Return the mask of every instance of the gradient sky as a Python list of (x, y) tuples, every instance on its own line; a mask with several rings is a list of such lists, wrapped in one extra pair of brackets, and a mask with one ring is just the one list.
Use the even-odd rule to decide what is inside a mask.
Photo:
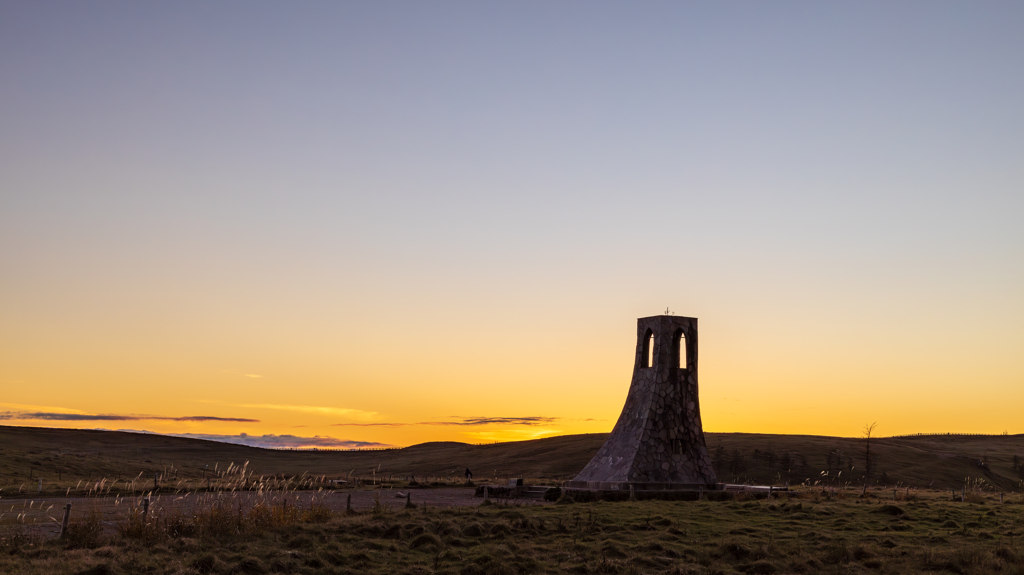
[(0, 421), (5, 424), (148, 430), (271, 445), (406, 445), (440, 439), (481, 442), (610, 430), (622, 407), (632, 370), (636, 319), (665, 310), (699, 318), (702, 410), (706, 430), (853, 436), (875, 420), (879, 435), (925, 432), (1024, 433), (1024, 4), (1017, 2), (512, 2), (27, 2), (0, 0)]

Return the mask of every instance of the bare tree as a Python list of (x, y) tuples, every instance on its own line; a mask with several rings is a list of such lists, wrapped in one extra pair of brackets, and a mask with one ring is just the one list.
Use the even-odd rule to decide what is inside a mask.
[(870, 444), (873, 432), (878, 422), (874, 422), (869, 425), (865, 423), (863, 434), (865, 441), (865, 480), (870, 477), (872, 469), (872, 463), (870, 451)]

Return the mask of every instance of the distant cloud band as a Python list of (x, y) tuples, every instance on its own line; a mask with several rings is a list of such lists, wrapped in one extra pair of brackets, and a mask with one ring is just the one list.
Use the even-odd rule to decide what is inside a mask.
[(263, 448), (323, 448), (350, 449), (369, 448), (392, 447), (390, 444), (340, 439), (327, 436), (304, 437), (292, 435), (281, 435), (267, 434), (260, 436), (255, 436), (242, 433), (234, 435), (197, 434), (191, 433), (181, 433), (177, 434), (162, 434), (179, 437), (223, 442)]
[(142, 415), (98, 414), (89, 414), (42, 412), (8, 412), (0, 412), (0, 420), (34, 420), (57, 421), (127, 421), (154, 420), (188, 422), (203, 422), (210, 421), (248, 423), (259, 423), (261, 420), (245, 418), (232, 418), (209, 416), (195, 416), (169, 417)]
[(527, 417), (473, 417), (457, 418), (453, 421), (441, 421), (410, 423), (343, 423), (333, 424), (337, 426), (354, 426), (361, 427), (384, 426), (394, 427), (423, 425), (444, 426), (478, 426), (496, 424), (531, 426), (550, 424), (562, 418), (555, 417), (529, 416)]
[(550, 417), (531, 416), (533, 417), (475, 417), (465, 418), (460, 421), (452, 422), (441, 422), (429, 423), (432, 425), (482, 425), (493, 424), (530, 425), (539, 425), (552, 423), (560, 418)]
[(339, 423), (331, 425), (335, 426), (343, 426), (366, 427), (398, 427), (410, 425), (414, 425), (416, 424), (404, 423)]

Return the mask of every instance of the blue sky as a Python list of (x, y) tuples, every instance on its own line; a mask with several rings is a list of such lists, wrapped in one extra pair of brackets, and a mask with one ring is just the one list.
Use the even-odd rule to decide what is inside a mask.
[[(1014, 2), (931, 2), (621, 3), (307, 2), (0, 3), (0, 316), (0, 354), (13, 403), (29, 405), (40, 390), (90, 414), (141, 382), (175, 385), (197, 398), (213, 388), (266, 395), (259, 404), (279, 404), (270, 381), (351, 410), (412, 422), (433, 416), (558, 417), (615, 421), (630, 368), (633, 320), (670, 308), (703, 319), (704, 381), (735, 391), (704, 400), (709, 428), (833, 432), (881, 416), (896, 433), (962, 427), (968, 431), (1017, 425), (1010, 412), (962, 404), (955, 391), (969, 381), (990, 396), (1024, 401), (1019, 352), (1024, 341), (1024, 230), (1024, 73), (1024, 6)], [(806, 407), (823, 415), (795, 426), (754, 416), (766, 385), (809, 395), (825, 387), (837, 395)], [(514, 402), (505, 413), (464, 393), (475, 386), (514, 383), (528, 389), (561, 389), (546, 405)], [(829, 412), (845, 393), (862, 385), (873, 395), (906, 388), (908, 395), (874, 415), (872, 403)], [(409, 337), (397, 361), (372, 342), (396, 326)], [(383, 384), (401, 390), (417, 377), (429, 382), (436, 399), (413, 388), (383, 399), (362, 390)], [(118, 399), (119, 412), (167, 415), (156, 401)], [(212, 433), (283, 434), (291, 419), (277, 427), (208, 429)], [(69, 392), (78, 385), (111, 390), (103, 401)], [(228, 384), (216, 378), (255, 370), (264, 379)], [(912, 398), (932, 388), (947, 400), (917, 407)], [(593, 385), (601, 396), (577, 407), (572, 399)], [(735, 395), (750, 397), (745, 412), (724, 399)], [(393, 375), (373, 375), (382, 364), (396, 365)]]

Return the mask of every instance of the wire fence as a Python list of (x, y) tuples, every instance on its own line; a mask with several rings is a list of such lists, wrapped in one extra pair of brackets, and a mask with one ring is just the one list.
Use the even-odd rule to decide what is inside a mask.
[(887, 436), (891, 438), (930, 437), (944, 437), (948, 436), (957, 437), (1002, 437), (1011, 435), (1007, 431), (999, 434), (971, 433), (961, 433), (946, 432), (942, 433), (918, 433), (897, 435)]

